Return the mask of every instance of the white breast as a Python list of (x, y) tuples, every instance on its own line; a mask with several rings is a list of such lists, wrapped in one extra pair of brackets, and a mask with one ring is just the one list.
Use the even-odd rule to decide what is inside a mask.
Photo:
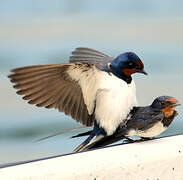
[(163, 126), (164, 125), (160, 122), (157, 123), (152, 127), (151, 128), (146, 130), (147, 131), (142, 131), (130, 130), (127, 136), (135, 136), (144, 137), (148, 138), (157, 136), (166, 130), (167, 128)]
[(100, 75), (102, 77), (98, 78), (103, 80), (100, 83), (100, 87), (97, 91), (96, 101), (96, 105), (95, 114), (96, 120), (99, 124), (102, 127), (106, 130), (107, 134), (107, 135), (111, 135), (116, 129), (119, 125), (119, 124), (123, 122), (125, 123), (125, 120), (130, 111), (133, 107), (137, 105), (136, 96), (136, 90), (134, 81), (133, 81), (129, 84), (113, 75), (110, 75), (105, 72), (101, 72)]
[(74, 81), (78, 82), (81, 88), (83, 94), (83, 98), (87, 108), (89, 114), (95, 113), (95, 118), (99, 125), (105, 129), (108, 135), (110, 135), (114, 132), (121, 122), (124, 122), (128, 114), (133, 107), (137, 105), (136, 98), (136, 90), (134, 81), (131, 82), (131, 84), (128, 84), (124, 81), (111, 74), (111, 75), (105, 72), (99, 70), (93, 66), (89, 67), (83, 64), (83, 65), (78, 67), (72, 66), (69, 68), (67, 72)]

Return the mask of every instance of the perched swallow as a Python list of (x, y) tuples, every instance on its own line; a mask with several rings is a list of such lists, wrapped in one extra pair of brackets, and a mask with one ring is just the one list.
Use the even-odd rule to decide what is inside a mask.
[(89, 48), (77, 48), (72, 53), (69, 64), (55, 64), (31, 66), (14, 69), (9, 77), (14, 84), (15, 82), (14, 88), (19, 89), (16, 94), (24, 95), (23, 99), (28, 101), (29, 104), (34, 104), (39, 107), (52, 108), (58, 109), (61, 112), (65, 112), (65, 114), (70, 116), (77, 121), (87, 126), (92, 126), (94, 121), (95, 121), (98, 126), (104, 130), (104, 134), (111, 135), (115, 132), (120, 123), (125, 124), (125, 120), (131, 109), (137, 104), (136, 99), (136, 90), (134, 81), (132, 79), (131, 75), (135, 73), (140, 73), (147, 74), (144, 70), (144, 65), (138, 56), (132, 52), (128, 52), (121, 54), (117, 57), (113, 58), (105, 54)]
[(175, 109), (176, 106), (181, 105), (176, 103), (178, 102), (175, 98), (168, 96), (162, 96), (157, 98), (156, 98), (150, 106), (142, 107), (134, 107), (132, 111), (130, 113), (128, 117), (127, 123), (125, 125), (121, 124), (119, 126), (114, 134), (110, 136), (104, 136), (102, 132), (101, 134), (102, 129), (96, 124), (95, 125), (93, 131), (89, 131), (72, 137), (78, 137), (88, 135), (90, 136), (79, 146), (73, 152), (77, 152), (94, 148), (101, 147), (106, 145), (111, 144), (125, 138), (126, 137), (138, 136), (142, 138), (152, 138), (160, 134), (166, 130), (169, 126), (173, 120), (178, 114), (176, 110)]

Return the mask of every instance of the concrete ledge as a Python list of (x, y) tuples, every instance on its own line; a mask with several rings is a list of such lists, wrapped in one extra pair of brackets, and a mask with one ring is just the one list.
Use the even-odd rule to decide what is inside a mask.
[(170, 180), (183, 180), (183, 135), (178, 135), (176, 136), (169, 137), (138, 143), (129, 144), (123, 145), (119, 145), (101, 149), (85, 152), (72, 154), (59, 157), (17, 165), (0, 169), (0, 179), (3, 180), (70, 180), (100, 180), (102, 179), (109, 180), (113, 179), (118, 180), (126, 179), (124, 180), (132, 180), (136, 179), (143, 180)]

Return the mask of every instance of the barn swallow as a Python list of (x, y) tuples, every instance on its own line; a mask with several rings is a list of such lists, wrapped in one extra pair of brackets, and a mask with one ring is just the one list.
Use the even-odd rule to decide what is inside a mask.
[(72, 118), (86, 126), (92, 126), (95, 121), (98, 126), (103, 129), (104, 134), (111, 135), (115, 132), (120, 123), (125, 124), (125, 120), (131, 109), (137, 104), (135, 83), (132, 79), (131, 75), (135, 73), (140, 73), (147, 74), (144, 70), (144, 65), (138, 56), (132, 52), (128, 52), (121, 54), (115, 58), (109, 56), (105, 54), (95, 50), (87, 48), (77, 48), (72, 53), (69, 63), (65, 64), (57, 64), (41, 65), (18, 68), (12, 70), (12, 74), (8, 76), (14, 84), (15, 82), (14, 88), (19, 89), (16, 94), (24, 95), (23, 99), (28, 101), (29, 104), (34, 104), (39, 107), (52, 108), (58, 109), (59, 111), (71, 116)]
[(138, 136), (142, 138), (151, 138), (155, 137), (165, 131), (169, 126), (173, 120), (178, 114), (176, 110), (175, 109), (176, 106), (180, 105), (176, 99), (172, 97), (168, 96), (161, 96), (157, 98), (156, 98), (150, 106), (140, 107), (134, 107), (133, 109), (128, 116), (126, 125), (120, 124), (120, 126), (119, 126), (114, 134), (110, 136), (105, 136), (99, 131), (103, 131), (96, 125), (95, 124), (93, 131), (89, 131), (72, 137), (78, 137), (88, 135), (90, 136), (79, 146), (73, 151), (75, 152), (79, 152), (85, 150), (101, 147), (116, 142), (125, 138), (131, 137), (134, 136)]

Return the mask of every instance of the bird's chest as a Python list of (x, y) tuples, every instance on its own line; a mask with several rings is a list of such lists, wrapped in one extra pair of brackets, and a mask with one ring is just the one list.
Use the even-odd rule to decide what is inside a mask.
[(108, 136), (114, 132), (121, 122), (124, 122), (128, 114), (132, 108), (132, 107), (136, 105), (136, 99), (135, 84), (128, 84), (124, 81), (120, 79), (113, 76), (108, 78), (108, 77), (101, 83), (100, 88), (97, 93), (95, 114), (96, 118), (96, 119), (100, 126), (104, 128), (107, 132)]
[(136, 106), (136, 95), (135, 82), (134, 84), (133, 80), (131, 84), (128, 84), (124, 81), (114, 76), (110, 77), (109, 79), (109, 77), (105, 78), (103, 82), (101, 84), (100, 88), (98, 92), (99, 98), (100, 99), (102, 98), (105, 102), (110, 104), (110, 109), (111, 107), (114, 111), (113, 107), (116, 107), (116, 110), (122, 111), (126, 108), (123, 106), (131, 106), (135, 104)]

